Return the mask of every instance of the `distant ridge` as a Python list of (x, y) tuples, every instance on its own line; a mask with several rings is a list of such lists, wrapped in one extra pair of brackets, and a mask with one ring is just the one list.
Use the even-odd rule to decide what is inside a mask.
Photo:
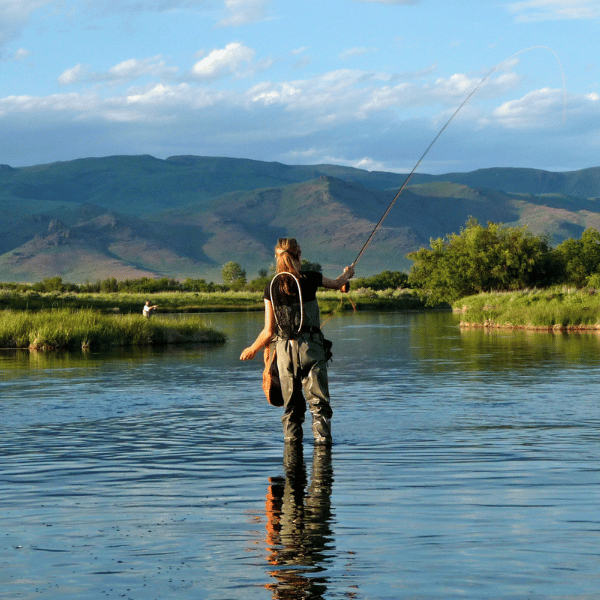
[[(193, 277), (220, 282), (222, 264), (232, 260), (240, 263), (251, 279), (272, 263), (273, 246), (278, 236), (297, 236), (302, 243), (304, 257), (321, 264), (333, 276), (354, 258), (407, 175), (332, 165), (294, 165), (237, 158), (188, 156), (174, 156), (164, 160), (147, 155), (80, 159), (28, 167), (0, 166), (0, 281), (34, 281), (57, 275), (76, 283), (114, 277), (121, 279), (145, 276)], [(357, 266), (358, 275), (410, 268), (405, 253), (429, 244), (429, 239), (460, 231), (469, 217), (514, 225), (527, 225), (533, 233), (547, 233), (555, 244), (568, 237), (578, 237), (586, 227), (600, 228), (600, 167), (562, 173), (520, 168), (496, 168), (440, 175), (415, 174)]]
[(430, 181), (449, 181), (463, 184), (478, 188), (502, 190), (511, 193), (526, 193), (538, 195), (545, 194), (561, 194), (578, 196), (586, 198), (595, 197), (600, 197), (600, 167), (596, 167), (570, 172), (557, 173), (534, 169), (518, 168), (496, 168), (482, 169), (467, 173), (451, 173), (437, 176), (417, 175), (411, 179), (411, 183), (416, 183)]

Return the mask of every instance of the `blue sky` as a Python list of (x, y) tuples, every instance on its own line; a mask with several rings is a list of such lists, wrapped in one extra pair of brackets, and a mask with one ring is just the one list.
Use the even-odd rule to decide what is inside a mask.
[(94, 156), (149, 154), (159, 158), (184, 154), (239, 157), (293, 164), (333, 163), (373, 170), (409, 172), (451, 115), (481, 80), (497, 67), (447, 128), (420, 165), (419, 172), (440, 173), (510, 165), (566, 172), (600, 164), (600, 0), (460, 0), (131, 0), (0, 0), (0, 163), (23, 166)]

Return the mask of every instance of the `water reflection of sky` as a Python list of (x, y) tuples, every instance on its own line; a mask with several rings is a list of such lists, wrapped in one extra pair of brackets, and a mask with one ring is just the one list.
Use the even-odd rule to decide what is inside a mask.
[(333, 341), (334, 359), (330, 369), (335, 443), (331, 455), (322, 460), (307, 441), (302, 455), (291, 461), (284, 456), (279, 411), (268, 405), (260, 389), (261, 363), (239, 363), (239, 352), (261, 329), (262, 315), (214, 315), (215, 326), (225, 329), (231, 341), (219, 348), (156, 349), (106, 354), (58, 354), (0, 353), (0, 528), (0, 586), (3, 598), (94, 599), (102, 597), (161, 598), (429, 598), (596, 598), (599, 573), (600, 408), (597, 401), (598, 337), (580, 335), (461, 332), (453, 314), (428, 315), (340, 315), (328, 322), (324, 333)]

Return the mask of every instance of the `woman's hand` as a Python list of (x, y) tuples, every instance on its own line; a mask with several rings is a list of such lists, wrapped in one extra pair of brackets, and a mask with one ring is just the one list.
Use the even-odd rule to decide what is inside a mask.
[(355, 272), (355, 268), (354, 265), (350, 265), (344, 269), (344, 274), (346, 274), (348, 279), (350, 279), (354, 276)]
[(249, 348), (244, 349), (241, 354), (240, 356), (240, 360), (244, 361), (253, 359), (256, 355), (257, 353), (258, 352), (251, 347), (247, 347)]

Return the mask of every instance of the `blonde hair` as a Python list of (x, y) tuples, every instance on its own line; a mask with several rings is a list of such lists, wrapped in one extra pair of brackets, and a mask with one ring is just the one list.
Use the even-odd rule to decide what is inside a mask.
[(301, 276), (300, 275), (297, 265), (300, 261), (301, 251), (300, 246), (295, 238), (280, 238), (275, 248), (276, 270), (277, 273), (288, 272), (297, 277)]
[[(296, 278), (300, 278), (300, 273), (297, 265), (300, 261), (301, 251), (299, 244), (295, 238), (279, 238), (275, 249), (276, 273), (290, 273)], [(286, 293), (291, 293), (292, 287), (290, 277), (284, 278), (283, 287)]]

